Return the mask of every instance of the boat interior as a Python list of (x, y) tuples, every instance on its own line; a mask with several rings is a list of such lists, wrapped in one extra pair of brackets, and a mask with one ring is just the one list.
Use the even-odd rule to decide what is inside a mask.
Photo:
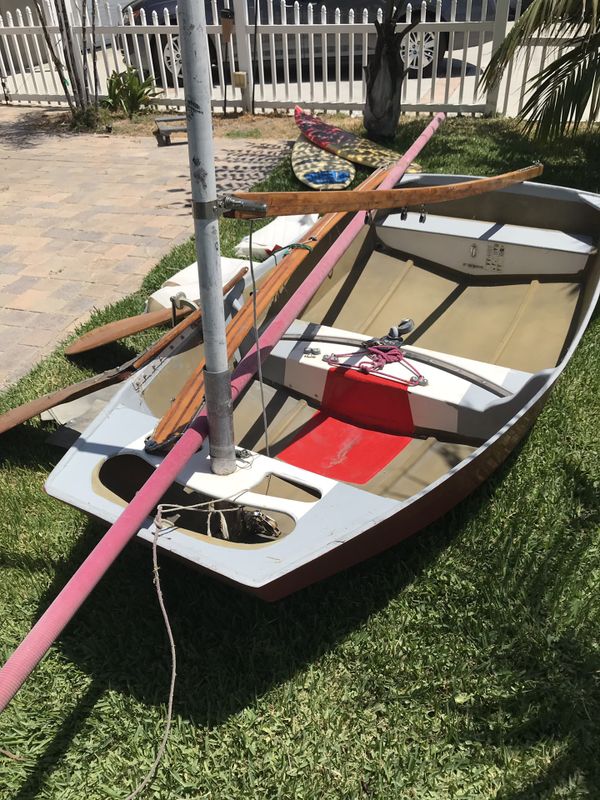
[[(600, 272), (595, 238), (600, 212), (577, 196), (527, 185), (425, 209), (398, 210), (366, 219), (364, 230), (337, 264), (303, 312), (263, 365), (263, 387), (255, 380), (234, 407), (234, 429), (240, 448), (274, 457), (276, 461), (388, 498), (405, 502), (449, 472), (495, 434), (537, 393), (565, 356), (590, 307)], [(191, 364), (198, 364), (198, 349), (189, 344), (140, 389), (149, 414), (159, 419), (186, 378)], [(382, 338), (407, 318), (413, 322), (402, 337), (400, 361), (373, 369), (363, 342)], [(309, 480), (269, 480), (253, 490), (313, 504), (319, 497), (318, 487)], [(270, 308), (263, 326), (280, 310), (339, 231), (319, 243)], [(104, 466), (101, 481), (113, 492), (120, 483), (111, 476), (113, 458)], [(440, 176), (411, 176), (412, 183), (440, 181)], [(264, 437), (262, 393), (269, 427)], [(147, 467), (140, 466), (139, 484), (147, 477)], [(135, 465), (128, 464), (127, 473), (135, 475)]]
[[(301, 315), (313, 332), (313, 341), (281, 342), (263, 366), (270, 452), (277, 457), (354, 484), (377, 494), (406, 499), (438, 479), (497, 431), (527, 399), (549, 373), (563, 357), (584, 313), (588, 277), (599, 272), (596, 242), (592, 236), (599, 212), (580, 203), (540, 200), (526, 204), (521, 193), (501, 192), (429, 209), (424, 219), (419, 211), (379, 215), (352, 246)], [(326, 340), (341, 333), (355, 339), (385, 336), (389, 329), (407, 317), (415, 324), (402, 341), (409, 358), (411, 348), (423, 350), (446, 364), (468, 366), (477, 386), (457, 391), (459, 424), (446, 413), (454, 389), (445, 370), (413, 362), (428, 379), (428, 388), (408, 386), (414, 420), (420, 392), (430, 407), (420, 430), (403, 429), (380, 418), (368, 419), (355, 406), (337, 398), (324, 409), (310, 394), (310, 373), (323, 366), (322, 356), (335, 346)], [(236, 433), (242, 447), (261, 452), (265, 449), (259, 387), (256, 381), (236, 409)], [(491, 408), (505, 407), (505, 414), (491, 414), (489, 427), (478, 430), (474, 418)], [(497, 395), (475, 381), (478, 374), (508, 391)], [(381, 451), (381, 460), (364, 469), (356, 469), (373, 450)], [(367, 387), (363, 393), (363, 408), (379, 401), (377, 392)], [(287, 287), (270, 313), (274, 314), (286, 302), (295, 286)], [(307, 364), (302, 375), (290, 376), (290, 361)], [(470, 400), (472, 414), (460, 413), (460, 404)], [(390, 409), (385, 398), (380, 398), (384, 417)], [(357, 349), (341, 344), (337, 352)], [(347, 444), (356, 436), (356, 452)], [(317, 345), (318, 356), (305, 352)], [(405, 388), (395, 387), (397, 398)], [(339, 428), (330, 417), (341, 419)]]

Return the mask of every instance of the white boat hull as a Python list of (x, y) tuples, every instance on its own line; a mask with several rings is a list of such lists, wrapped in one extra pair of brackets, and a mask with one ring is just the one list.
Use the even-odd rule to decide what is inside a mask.
[[(313, 317), (322, 306), (331, 307), (327, 286), (305, 313), (312, 324), (297, 320), (264, 364), (268, 405), (275, 407), (269, 427), (273, 457), (266, 455), (261, 433), (253, 432), (260, 416), (256, 383), (236, 407), (235, 425), (241, 440), (256, 443), (240, 455), (239, 468), (231, 477), (211, 473), (207, 442), (177, 478), (192, 503), (202, 500), (226, 501), (250, 509), (258, 509), (278, 520), (283, 535), (271, 542), (224, 541), (197, 528), (171, 527), (160, 532), (159, 548), (241, 588), (272, 600), (380, 551), (429, 524), (481, 484), (506, 457), (529, 428), (582, 336), (599, 295), (600, 271), (593, 232), (600, 218), (600, 197), (572, 190), (528, 184), (509, 190), (509, 201), (497, 200), (499, 211), (531, 201), (551, 209), (555, 203), (574, 220), (583, 214), (589, 221), (589, 233), (561, 231), (531, 224), (518, 231), (508, 221), (507, 243), (495, 229), (495, 242), (505, 246), (500, 277), (496, 269), (482, 270), (461, 258), (461, 248), (489, 247), (489, 225), (474, 236), (472, 220), (449, 207), (440, 218), (432, 215), (414, 236), (408, 235), (417, 222), (389, 217), (377, 226), (382, 255), (374, 248), (372, 273), (362, 272), (372, 282), (391, 252), (412, 247), (411, 260), (424, 259), (423, 276), (430, 281), (430, 261), (450, 260), (440, 273), (485, 289), (473, 296), (487, 298), (485, 286), (498, 286), (498, 306), (489, 307), (491, 331), (500, 312), (509, 315), (496, 331), (495, 360), (478, 359), (461, 352), (426, 346), (440, 323), (425, 312), (415, 330), (423, 330), (422, 339), (402, 349), (409, 364), (393, 364), (376, 382), (388, 396), (408, 410), (411, 430), (398, 428), (386, 409), (374, 420), (344, 420), (343, 408), (332, 405), (331, 383), (357, 371), (367, 356), (348, 356), (355, 345), (345, 344), (366, 339), (367, 322), (356, 330), (325, 324)], [(189, 341), (177, 355), (162, 359), (128, 382), (56, 467), (45, 485), (49, 493), (110, 523), (117, 519), (135, 488), (162, 459), (144, 451), (144, 441), (154, 429), (164, 410), (152, 384), (173, 385), (173, 396), (180, 378), (200, 357)], [(539, 353), (520, 352), (518, 331), (526, 340), (527, 290), (520, 291), (520, 305), (511, 311), (502, 306), (509, 287), (547, 285), (548, 316), (562, 332), (546, 346), (540, 341)], [(366, 431), (366, 448), (351, 472), (344, 471), (352, 459), (350, 439), (342, 439), (337, 451), (331, 438), (318, 450), (313, 433), (320, 423), (315, 411), (353, 430)], [(380, 470), (394, 486), (382, 489), (380, 476), (365, 473), (369, 442), (399, 435), (411, 442), (404, 456), (401, 449)], [(577, 297), (567, 300), (560, 320), (552, 308), (564, 296), (562, 285), (577, 287)], [(486, 348), (485, 333), (473, 331), (466, 350)], [(410, 183), (447, 182), (460, 178), (424, 175), (410, 178)], [(154, 520), (149, 518), (138, 536), (147, 543), (154, 538)], [(358, 293), (353, 302), (361, 309), (360, 282), (347, 289)], [(130, 485), (122, 491), (118, 469), (127, 474)], [(436, 254), (446, 224), (448, 246)], [(411, 368), (423, 378), (420, 384), (410, 383)], [(337, 367), (323, 360), (323, 356), (338, 355)], [(342, 289), (347, 283), (343, 273), (338, 281)], [(376, 302), (371, 318), (381, 313)], [(307, 445), (308, 460), (298, 443)], [(551, 334), (540, 327), (540, 339)], [(506, 330), (517, 339), (508, 343)], [(493, 198), (485, 200), (494, 209)]]

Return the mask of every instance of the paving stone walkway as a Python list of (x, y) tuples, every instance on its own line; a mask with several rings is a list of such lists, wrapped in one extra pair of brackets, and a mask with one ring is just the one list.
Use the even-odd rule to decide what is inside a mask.
[[(93, 308), (112, 303), (138, 288), (142, 279), (164, 254), (193, 233), (186, 145), (158, 148), (153, 137), (130, 138), (107, 135), (51, 135), (39, 130), (34, 121), (39, 111), (0, 105), (0, 359), (0, 390), (17, 380), (90, 314)], [(248, 188), (268, 174), (287, 152), (286, 142), (220, 139), (215, 141), (217, 178), (220, 191)]]

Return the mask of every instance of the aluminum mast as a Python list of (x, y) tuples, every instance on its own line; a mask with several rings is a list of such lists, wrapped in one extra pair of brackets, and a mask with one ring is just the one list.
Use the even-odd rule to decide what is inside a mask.
[(178, 7), (187, 128), (196, 253), (199, 275), (200, 297), (203, 315), (205, 366), (205, 393), (208, 418), (211, 467), (214, 473), (224, 475), (234, 472), (236, 468), (230, 378), (227, 356), (219, 239), (217, 197), (213, 142), (211, 101), (212, 85), (204, 3), (196, 0), (180, 0)]

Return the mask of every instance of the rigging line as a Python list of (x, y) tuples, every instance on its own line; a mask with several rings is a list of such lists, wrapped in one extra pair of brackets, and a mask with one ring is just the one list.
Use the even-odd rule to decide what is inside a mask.
[[(166, 717), (164, 731), (154, 761), (145, 776), (135, 789), (124, 800), (133, 800), (141, 795), (154, 778), (159, 765), (165, 754), (171, 728), (177, 666), (176, 646), (168, 614), (165, 605), (160, 581), (158, 559), (158, 539), (160, 534), (165, 532), (162, 515), (165, 510), (169, 512), (176, 510), (201, 510), (201, 508), (215, 502), (213, 500), (188, 506), (164, 503), (158, 506), (154, 526), (155, 527), (152, 545), (153, 579), (170, 646), (171, 656), (171, 674)], [(234, 503), (243, 492), (226, 499)], [(238, 510), (236, 506), (226, 510)]]
[(175, 643), (167, 611), (165, 605), (160, 582), (157, 549), (158, 537), (162, 530), (161, 525), (156, 523), (152, 546), (152, 553), (154, 581), (158, 600), (170, 645), (171, 657), (171, 675), (166, 717), (164, 731), (153, 763), (145, 776), (132, 793), (127, 796), (124, 800), (133, 800), (144, 791), (153, 779), (166, 750), (171, 728), (177, 664)]
[(253, 259), (253, 220), (251, 220), (249, 234), (249, 262), (252, 285), (253, 326), (255, 339), (258, 366), (257, 375), (259, 384), (265, 440), (265, 447), (267, 456), (271, 457), (268, 435), (268, 424), (264, 392), (264, 387), (261, 361), (257, 313), (256, 286)]
[(254, 30), (253, 41), (252, 68), (252, 82), (251, 105), (251, 114), (255, 116), (255, 97), (256, 81), (255, 79), (258, 72), (257, 49), (257, 37), (258, 15), (258, 0), (255, 0), (254, 13), (254, 22), (253, 26)]

